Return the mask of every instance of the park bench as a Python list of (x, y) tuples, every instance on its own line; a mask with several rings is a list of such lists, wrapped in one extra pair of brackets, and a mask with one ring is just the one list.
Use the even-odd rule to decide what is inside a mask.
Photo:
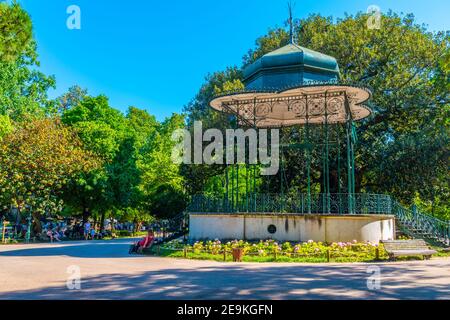
[(132, 244), (129, 249), (129, 254), (135, 253), (140, 254), (151, 252), (151, 250), (152, 246), (158, 243), (156, 237), (154, 241), (149, 243), (145, 246), (140, 249), (142, 250), (136, 251), (135, 251), (137, 243), (137, 241)]
[(430, 259), (432, 255), (438, 253), (434, 250), (431, 250), (427, 244), (423, 239), (415, 239), (413, 240), (387, 240), (381, 241), (388, 255), (391, 260), (395, 260), (396, 257), (403, 256), (422, 256), (426, 259)]

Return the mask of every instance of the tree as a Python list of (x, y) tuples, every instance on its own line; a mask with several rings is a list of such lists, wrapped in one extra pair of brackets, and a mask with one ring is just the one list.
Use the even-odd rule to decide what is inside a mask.
[(7, 115), (11, 120), (18, 121), (33, 118), (41, 118), (47, 115), (55, 113), (54, 102), (48, 99), (47, 90), (55, 87), (55, 81), (54, 77), (48, 77), (38, 70), (39, 64), (36, 51), (36, 44), (32, 37), (32, 27), (31, 20), (28, 14), (15, 1), (11, 4), (4, 2), (0, 3), (0, 115)]
[(45, 119), (17, 124), (12, 132), (3, 137), (0, 143), (0, 178), (1, 202), (5, 205), (12, 205), (22, 210), (26, 207), (31, 207), (39, 232), (39, 217), (45, 213), (55, 213), (61, 211), (62, 203), (59, 197), (61, 191), (74, 177), (83, 172), (87, 172), (94, 169), (98, 166), (97, 158), (91, 153), (83, 149), (82, 143), (71, 129), (52, 119)]
[(150, 115), (147, 111), (139, 109), (135, 107), (129, 107), (126, 117), (127, 121), (127, 136), (124, 140), (115, 159), (107, 168), (109, 176), (109, 187), (110, 197), (114, 199), (114, 203), (116, 208), (116, 214), (122, 218), (135, 223), (136, 230), (139, 230), (143, 223), (151, 221), (152, 217), (146, 203), (145, 195), (139, 187), (141, 183), (143, 173), (138, 166), (138, 162), (141, 158), (143, 149), (148, 140), (160, 129), (160, 125), (154, 116)]
[(76, 85), (69, 88), (68, 92), (57, 98), (57, 102), (58, 106), (60, 112), (63, 113), (64, 111), (76, 106), (82, 102), (88, 95), (87, 94), (87, 89), (84, 89), (77, 85)]
[[(166, 217), (173, 216), (179, 213), (184, 209), (186, 204), (183, 189), (183, 178), (180, 174), (180, 166), (172, 161), (171, 155), (175, 142), (171, 141), (171, 136), (174, 130), (184, 127), (184, 116), (176, 114), (174, 114), (161, 124), (160, 128), (151, 135), (142, 149), (137, 165), (141, 173), (141, 181), (139, 187), (142, 193), (146, 209), (150, 211), (154, 215), (160, 217)], [(168, 199), (172, 197), (172, 201)]]
[(143, 147), (147, 140), (155, 131), (159, 129), (160, 125), (154, 116), (149, 114), (147, 111), (139, 109), (135, 107), (129, 107), (126, 116), (130, 133), (135, 137), (136, 141), (136, 147), (138, 151)]
[[(140, 193), (138, 189), (138, 185), (141, 177), (140, 172), (136, 165), (137, 153), (135, 149), (136, 145), (135, 137), (131, 136), (123, 140), (115, 157), (111, 162), (106, 164), (105, 168), (107, 176), (107, 186), (105, 191), (110, 204), (117, 212), (126, 208), (130, 208), (143, 209), (140, 205)], [(102, 221), (105, 219), (103, 214)], [(135, 218), (138, 218), (135, 213)]]
[(32, 24), (29, 16), (20, 6), (15, 0), (11, 5), (5, 2), (0, 3), (0, 61), (5, 62), (13, 62), (20, 56), (32, 40)]
[(148, 212), (145, 208), (142, 191), (139, 187), (143, 173), (136, 163), (141, 156), (141, 150), (151, 137), (159, 129), (159, 124), (156, 119), (145, 111), (130, 106), (126, 116), (109, 106), (108, 99), (104, 96), (93, 97), (83, 94), (82, 99), (77, 99), (78, 103), (71, 103), (71, 107), (64, 110), (62, 118), (64, 122), (70, 125), (75, 129), (87, 148), (100, 157), (103, 161), (102, 169), (82, 177), (66, 191), (66, 196), (73, 207), (82, 212), (84, 222), (93, 214), (99, 215), (102, 228), (107, 211), (116, 217), (120, 217), (127, 213), (133, 212), (133, 219), (140, 223), (148, 218)]
[(6, 62), (0, 61), (0, 115), (8, 115), (12, 121), (21, 121), (29, 119), (42, 118), (47, 115), (55, 114), (55, 103), (48, 99), (47, 89), (55, 87), (55, 81), (54, 77), (48, 77), (38, 70), (39, 63), (37, 59), (35, 42), (31, 42), (22, 55), (17, 58), (14, 62)]
[(70, 205), (75, 211), (81, 212), (84, 223), (94, 213), (99, 213), (103, 221), (106, 212), (111, 210), (114, 206), (114, 198), (109, 190), (110, 188), (110, 179), (107, 166), (111, 164), (118, 153), (126, 133), (126, 121), (123, 115), (117, 110), (110, 107), (107, 96), (100, 95), (96, 97), (84, 96), (78, 103), (65, 110), (62, 115), (62, 121), (73, 128), (78, 134), (83, 143), (88, 150), (96, 155), (102, 160), (102, 164), (99, 170), (92, 171), (87, 174), (82, 174), (64, 191), (64, 197)]
[(152, 194), (151, 201), (149, 204), (149, 209), (151, 213), (155, 216), (159, 218), (166, 219), (170, 219), (184, 211), (186, 207), (187, 199), (186, 195), (177, 187), (169, 184), (160, 184)]

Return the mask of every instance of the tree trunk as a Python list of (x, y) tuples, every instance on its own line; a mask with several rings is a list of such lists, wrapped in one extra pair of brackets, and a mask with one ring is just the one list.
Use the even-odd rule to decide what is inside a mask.
[(34, 234), (40, 234), (42, 231), (42, 227), (40, 219), (40, 214), (36, 212), (32, 212), (33, 221), (32, 222), (32, 229), (34, 232)]
[(105, 213), (105, 212), (104, 210), (101, 215), (100, 222), (100, 232), (103, 232), (104, 230)]
[(111, 213), (110, 217), (111, 229), (111, 233), (114, 233), (115, 230), (114, 219), (113, 215)]
[(135, 233), (141, 231), (142, 226), (143, 222), (141, 221), (136, 221), (135, 224)]
[(84, 228), (85, 223), (88, 221), (89, 215), (89, 209), (85, 207), (84, 206), (83, 211), (82, 220), (83, 218), (82, 224)]

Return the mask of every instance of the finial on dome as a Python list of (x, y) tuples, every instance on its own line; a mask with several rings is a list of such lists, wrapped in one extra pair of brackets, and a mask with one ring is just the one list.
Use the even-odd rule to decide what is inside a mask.
[(292, 12), (294, 4), (293, 6), (292, 1), (289, 1), (288, 4), (289, 18), (288, 22), (290, 30), (289, 29), (290, 34), (290, 38), (289, 42), (290, 44), (294, 44), (295, 43), (294, 39), (293, 24), (294, 24)]

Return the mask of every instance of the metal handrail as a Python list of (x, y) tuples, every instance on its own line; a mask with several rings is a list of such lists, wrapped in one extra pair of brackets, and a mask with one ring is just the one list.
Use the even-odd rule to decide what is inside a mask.
[(393, 212), (397, 218), (401, 222), (408, 227), (415, 230), (420, 230), (424, 236), (434, 238), (438, 241), (450, 244), (450, 220), (443, 220), (430, 215), (426, 213), (421, 212), (416, 208), (410, 209), (404, 208), (401, 204), (396, 201), (393, 201)]

